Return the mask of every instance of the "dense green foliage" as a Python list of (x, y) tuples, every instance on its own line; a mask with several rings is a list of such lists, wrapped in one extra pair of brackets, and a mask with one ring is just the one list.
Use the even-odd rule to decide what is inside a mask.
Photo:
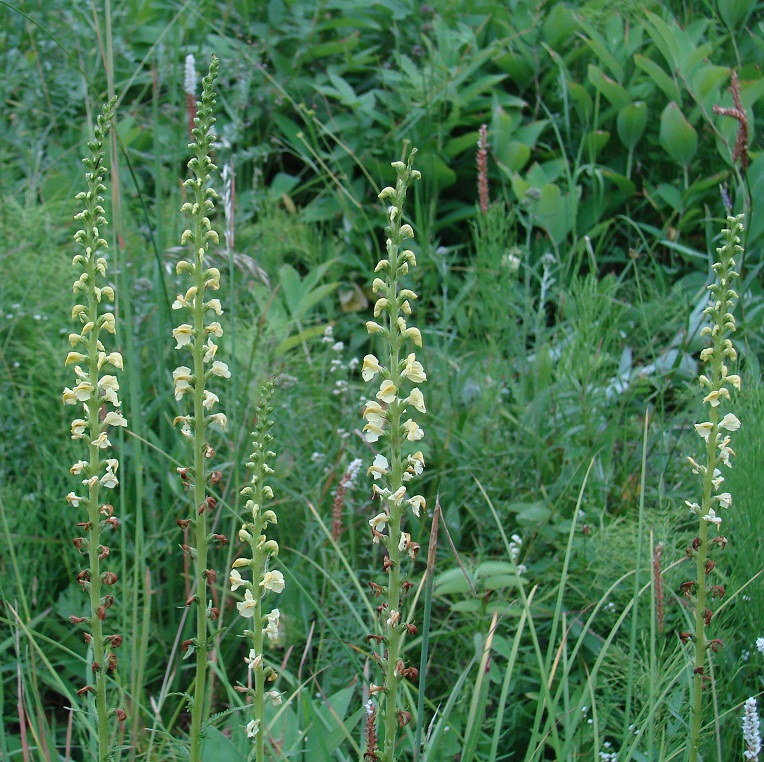
[[(190, 53), (203, 71), (212, 53), (221, 59), (214, 162), (235, 172), (235, 239), (210, 251), (220, 272), (225, 332), (219, 351), (234, 373), (220, 397), (229, 425), (213, 442), (222, 477), (212, 527), (232, 540), (210, 556), (219, 577), (210, 594), (219, 608), (212, 673), (213, 719), (206, 762), (246, 759), (242, 696), (233, 687), (245, 678), (243, 629), (226, 577), (236, 555), (251, 432), (262, 383), (275, 376), (273, 444), (280, 566), (286, 578), (277, 651), (285, 702), (269, 714), (272, 759), (351, 760), (363, 754), (363, 689), (375, 680), (368, 642), (377, 606), (366, 584), (379, 578), (382, 555), (370, 541), (368, 520), (377, 512), (366, 473), (374, 452), (360, 436), (365, 391), (358, 362), (373, 347), (363, 325), (371, 318), (372, 272), (383, 251), (384, 206), (376, 194), (395, 179), (389, 163), (415, 145), (421, 178), (408, 201), (418, 266), (412, 277), (427, 383), (426, 470), (419, 490), (443, 511), (429, 627), (406, 641), (406, 662), (415, 665), (428, 644), (423, 760), (588, 759), (622, 748), (623, 760), (683, 759), (691, 667), (677, 636), (691, 617), (679, 586), (691, 573), (683, 559), (698, 525), (685, 506), (697, 487), (685, 457), (699, 452), (693, 422), (702, 420), (698, 356), (714, 251), (725, 214), (720, 185), (747, 219), (736, 338), (743, 389), (733, 406), (742, 423), (728, 485), (735, 501), (723, 520), (728, 543), (713, 575), (728, 590), (711, 627), (726, 647), (711, 655), (714, 675), (704, 718), (704, 759), (740, 757), (740, 705), (764, 686), (764, 655), (755, 650), (763, 607), (762, 399), (759, 383), (764, 317), (760, 270), (764, 262), (764, 150), (753, 120), (764, 95), (762, 1), (749, 0), (665, 3), (630, 0), (559, 2), (288, 0), (175, 3), (159, 0), (85, 4), (11, 0), (4, 8), (0, 193), (0, 598), (0, 756), (88, 759), (86, 715), (69, 712), (86, 675), (86, 649), (68, 616), (82, 612), (68, 467), (78, 456), (61, 400), (70, 321), (75, 192), (83, 187), (81, 159), (102, 101), (118, 96), (107, 203), (127, 430), (114, 444), (120, 458), (119, 528), (110, 561), (119, 575), (113, 616), (125, 638), (114, 688), (129, 716), (116, 740), (124, 759), (183, 759), (189, 667), (179, 650), (193, 629), (182, 608), (190, 592), (178, 525), (188, 500), (175, 470), (184, 460), (184, 443), (174, 430), (172, 300), (187, 287), (177, 274), (189, 132), (183, 63)], [(736, 70), (748, 125), (747, 168), (733, 155), (740, 120), (713, 111), (735, 106), (728, 86)], [(487, 124), (489, 208), (479, 209), (476, 152), (480, 125)], [(338, 515), (332, 505), (343, 474), (356, 457), (364, 464)], [(425, 568), (432, 511), (407, 527), (420, 544), (419, 571)], [(652, 554), (662, 542), (664, 614), (659, 624)], [(405, 697), (415, 718), (419, 686), (412, 682)], [(400, 734), (412, 749), (416, 722)]]

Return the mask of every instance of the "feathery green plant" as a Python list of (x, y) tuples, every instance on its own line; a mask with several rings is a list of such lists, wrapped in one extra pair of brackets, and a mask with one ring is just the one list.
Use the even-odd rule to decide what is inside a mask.
[(212, 228), (208, 215), (214, 208), (215, 191), (209, 185), (211, 174), (216, 168), (209, 157), (214, 138), (212, 131), (215, 102), (214, 83), (218, 75), (219, 60), (213, 56), (208, 73), (203, 80), (203, 90), (194, 121), (194, 142), (190, 146), (196, 155), (187, 163), (195, 178), (186, 179), (183, 186), (193, 192), (193, 200), (183, 204), (181, 211), (189, 215), (193, 227), (184, 231), (180, 244), (190, 246), (190, 260), (181, 260), (177, 266), (177, 274), (188, 272), (194, 281), (184, 295), (178, 295), (172, 306), (175, 310), (188, 309), (194, 322), (181, 324), (173, 330), (177, 350), (185, 348), (191, 352), (193, 369), (182, 364), (173, 371), (175, 399), (181, 401), (186, 394), (191, 395), (193, 408), (190, 414), (176, 416), (174, 423), (181, 423), (181, 432), (193, 445), (193, 465), (177, 469), (184, 483), (193, 490), (190, 517), (179, 521), (180, 528), (193, 530), (193, 545), (183, 545), (193, 562), (195, 590), (185, 605), (196, 604), (196, 637), (184, 645), (196, 653), (196, 673), (193, 697), (190, 701), (192, 714), (190, 758), (194, 762), (200, 759), (202, 729), (210, 712), (207, 693), (208, 653), (212, 646), (209, 637), (208, 622), (217, 618), (219, 612), (208, 603), (207, 588), (215, 579), (215, 571), (208, 568), (208, 552), (211, 542), (226, 543), (225, 536), (208, 534), (208, 515), (214, 511), (217, 501), (207, 490), (221, 479), (220, 471), (207, 471), (206, 460), (214, 456), (214, 451), (207, 441), (208, 427), (214, 423), (224, 429), (227, 417), (222, 413), (210, 413), (220, 398), (205, 387), (211, 376), (229, 378), (231, 374), (226, 364), (214, 359), (218, 348), (214, 340), (223, 335), (219, 321), (208, 321), (209, 314), (222, 315), (221, 300), (214, 298), (204, 301), (207, 291), (220, 289), (220, 274), (217, 268), (205, 266), (205, 255), (211, 243), (218, 243), (218, 235)]
[(699, 517), (699, 531), (687, 553), (696, 563), (696, 578), (682, 584), (683, 593), (688, 597), (695, 591), (694, 632), (681, 634), (683, 642), (694, 641), (691, 717), (689, 734), (690, 762), (698, 760), (702, 717), (702, 691), (709, 676), (706, 671), (706, 649), (716, 651), (723, 645), (719, 639), (706, 639), (706, 628), (711, 622), (714, 613), (709, 607), (709, 599), (724, 596), (724, 586), (708, 584), (708, 578), (716, 565), (708, 553), (715, 544), (724, 549), (727, 539), (720, 534), (710, 539), (709, 529), (718, 530), (723, 519), (715, 511), (729, 508), (732, 499), (730, 493), (718, 491), (724, 480), (720, 466), (731, 467), (730, 433), (740, 428), (741, 422), (732, 411), (720, 416), (721, 402), (731, 400), (729, 386), (740, 390), (740, 376), (729, 373), (727, 362), (735, 362), (737, 355), (729, 336), (736, 328), (735, 319), (731, 312), (737, 295), (730, 285), (738, 274), (734, 271), (735, 259), (743, 250), (740, 244), (744, 215), (727, 218), (728, 227), (723, 229), (724, 245), (716, 250), (719, 259), (714, 264), (715, 282), (707, 287), (713, 297), (704, 312), (712, 324), (702, 329), (701, 335), (711, 337), (711, 345), (702, 351), (700, 357), (709, 370), (699, 377), (700, 386), (709, 390), (703, 401), (708, 407), (708, 421), (694, 425), (705, 444), (705, 459), (703, 465), (688, 457), (693, 473), (700, 475), (702, 480), (702, 503), (686, 501), (687, 506)]
[(118, 522), (111, 504), (103, 501), (102, 489), (111, 490), (118, 486), (116, 457), (105, 457), (110, 446), (109, 427), (126, 427), (127, 422), (120, 410), (119, 383), (114, 375), (101, 373), (105, 365), (120, 370), (124, 367), (121, 353), (114, 351), (107, 353), (102, 340), (107, 333), (115, 334), (115, 317), (101, 302), (114, 302), (115, 294), (111, 285), (98, 285), (106, 275), (107, 262), (100, 252), (108, 247), (98, 228), (107, 225), (101, 194), (105, 189), (104, 141), (110, 126), (114, 104), (114, 100), (106, 104), (97, 119), (93, 140), (88, 142), (89, 156), (84, 160), (88, 190), (77, 194), (77, 201), (85, 201), (85, 209), (74, 217), (84, 226), (74, 236), (85, 252), (74, 257), (72, 265), (82, 270), (73, 286), (75, 296), (81, 294), (85, 303), (76, 303), (71, 316), (82, 324), (82, 332), (69, 334), (69, 342), (73, 349), (67, 354), (66, 365), (73, 364), (78, 383), (72, 388), (65, 388), (62, 399), (66, 405), (83, 405), (84, 417), (73, 419), (71, 427), (72, 439), (88, 441), (88, 457), (77, 462), (69, 469), (72, 474), (81, 478), (88, 494), (81, 496), (72, 491), (65, 498), (73, 508), (84, 507), (88, 517), (76, 525), (87, 533), (73, 540), (75, 547), (88, 558), (88, 566), (77, 574), (77, 582), (89, 593), (90, 611), (88, 616), (71, 616), (72, 623), (85, 624), (89, 630), (84, 636), (92, 656), (90, 660), (95, 686), (88, 684), (78, 691), (79, 696), (94, 697), (89, 706), (95, 715), (97, 759), (103, 762), (110, 756), (108, 717), (115, 713), (120, 721), (125, 718), (124, 710), (107, 708), (107, 673), (117, 668), (116, 650), (122, 643), (122, 635), (104, 633), (104, 623), (115, 598), (103, 589), (117, 583), (117, 575), (112, 571), (103, 569), (101, 562), (108, 558), (110, 549), (104, 542), (104, 531), (116, 529)]
[[(406, 483), (424, 471), (423, 453), (404, 454), (404, 443), (422, 440), (424, 432), (412, 418), (403, 419), (409, 405), (422, 413), (426, 412), (424, 397), (416, 386), (404, 397), (404, 385), (423, 383), (427, 377), (414, 352), (401, 357), (408, 340), (421, 347), (422, 341), (419, 329), (407, 326), (406, 317), (412, 312), (409, 300), (417, 298), (413, 291), (400, 288), (399, 279), (417, 264), (414, 253), (404, 247), (406, 241), (414, 236), (411, 226), (401, 220), (408, 186), (422, 175), (411, 167), (416, 150), (412, 150), (406, 163), (397, 161), (392, 164), (397, 173), (396, 187), (384, 187), (378, 195), (381, 201), (389, 199), (386, 256), (376, 265), (375, 272), (384, 274), (385, 279), (375, 278), (371, 289), (379, 295), (374, 307), (374, 317), (385, 316), (384, 325), (369, 320), (366, 325), (369, 334), (380, 334), (385, 343), (385, 366), (373, 354), (365, 355), (362, 370), (363, 379), (368, 382), (379, 375), (382, 380), (375, 400), (367, 402), (363, 415), (367, 422), (363, 429), (368, 443), (386, 439), (388, 456), (378, 453), (368, 471), (374, 478), (374, 493), (383, 500), (384, 509), (369, 521), (375, 543), (382, 543), (387, 553), (382, 567), (388, 575), (387, 587), (373, 586), (375, 594), (386, 596), (380, 610), (382, 635), (368, 636), (385, 646), (385, 654), (377, 660), (384, 673), (384, 685), (369, 687), (373, 698), (378, 692), (385, 695), (382, 714), (385, 729), (382, 761), (394, 762), (396, 729), (410, 722), (410, 713), (397, 707), (398, 688), (404, 678), (417, 678), (418, 669), (406, 665), (400, 656), (404, 634), (417, 634), (416, 625), (403, 621), (400, 610), (403, 597), (414, 583), (406, 579), (402, 563), (407, 554), (414, 561), (420, 546), (402, 529), (406, 508), (410, 506), (418, 518), (426, 500), (420, 495), (408, 497)], [(367, 753), (369, 759), (379, 759), (371, 740), (367, 738)], [(376, 710), (371, 705), (369, 716)]]
[[(265, 481), (273, 471), (266, 461), (276, 456), (268, 447), (273, 438), (269, 431), (274, 422), (268, 418), (273, 409), (269, 404), (273, 393), (273, 382), (269, 381), (263, 387), (257, 411), (257, 420), (253, 438), (253, 451), (247, 466), (251, 473), (250, 483), (240, 493), (248, 499), (244, 507), (251, 512), (251, 519), (243, 524), (239, 532), (239, 539), (249, 546), (251, 557), (240, 557), (234, 561), (229, 579), (233, 593), (242, 585), (245, 589), (244, 600), (236, 604), (241, 617), (252, 619), (252, 626), (244, 634), (249, 639), (251, 647), (245, 660), (254, 677), (254, 688), (243, 686), (236, 688), (251, 697), (253, 717), (246, 726), (247, 736), (255, 739), (254, 760), (264, 762), (264, 712), (266, 700), (277, 706), (282, 702), (281, 694), (275, 690), (265, 691), (265, 684), (276, 679), (277, 674), (274, 668), (264, 663), (264, 635), (274, 640), (278, 635), (280, 611), (276, 608), (263, 616), (262, 601), (268, 591), (278, 594), (284, 590), (285, 584), (282, 571), (269, 569), (270, 559), (278, 554), (279, 546), (275, 540), (268, 539), (265, 533), (269, 524), (277, 524), (275, 511), (263, 507), (266, 501), (273, 499), (273, 490)], [(238, 568), (251, 569), (252, 579), (243, 579)]]

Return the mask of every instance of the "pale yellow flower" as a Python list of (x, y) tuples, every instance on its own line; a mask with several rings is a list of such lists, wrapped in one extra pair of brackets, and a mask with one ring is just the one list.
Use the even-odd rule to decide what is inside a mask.
[(426, 413), (425, 401), (421, 391), (419, 389), (415, 388), (406, 400), (406, 403), (411, 405), (417, 410), (421, 413)]
[(251, 592), (248, 588), (245, 592), (244, 600), (236, 603), (240, 615), (244, 618), (252, 618), (258, 603), (253, 597)]
[(377, 399), (389, 404), (396, 400), (397, 389), (394, 383), (391, 380), (387, 379), (382, 382), (379, 392), (376, 395)]
[(379, 360), (372, 354), (368, 354), (363, 357), (362, 375), (363, 381), (370, 381), (377, 373), (381, 373), (384, 371), (383, 367), (379, 364)]
[(714, 523), (717, 527), (721, 524), (722, 519), (716, 515), (713, 509), (709, 509), (709, 513), (702, 518), (709, 523)]
[(426, 509), (426, 502), (424, 497), (420, 495), (416, 495), (412, 497), (407, 501), (412, 507), (412, 511), (418, 519), (420, 516), (420, 510)]
[(265, 590), (270, 590), (278, 594), (282, 592), (285, 587), (285, 583), (283, 575), (279, 570), (265, 572), (262, 579), (259, 584)]
[(231, 591), (234, 592), (240, 587), (246, 585), (246, 580), (244, 580), (238, 570), (234, 568), (229, 575), (229, 579), (231, 587)]
[(268, 636), (271, 640), (275, 639), (278, 635), (280, 613), (279, 609), (273, 609), (270, 613), (266, 615), (267, 623), (266, 627), (263, 629), (263, 633)]
[(390, 518), (388, 514), (383, 512), (378, 514), (374, 517), (368, 521), (371, 528), (379, 531), (383, 530), (385, 526), (389, 521)]
[(411, 353), (407, 356), (405, 368), (401, 372), (401, 376), (407, 378), (414, 383), (417, 384), (423, 383), (427, 378), (426, 374), (421, 363), (417, 361), (414, 353)]
[(389, 473), (389, 463), (386, 457), (381, 454), (377, 454), (374, 459), (372, 466), (370, 466), (367, 473), (371, 474), (375, 480), (380, 478), (380, 477)]
[(214, 361), (210, 369), (210, 374), (218, 376), (225, 378), (230, 378), (231, 374), (226, 364), (220, 361)]
[(418, 441), (424, 437), (424, 431), (416, 422), (411, 419), (409, 419), (402, 424), (406, 433), (406, 438), (410, 441)]
[(127, 421), (119, 410), (112, 410), (105, 415), (102, 423), (106, 425), (126, 427), (127, 425)]
[(723, 428), (729, 431), (735, 431), (740, 428), (741, 424), (738, 418), (732, 413), (727, 413), (719, 423), (719, 428)]

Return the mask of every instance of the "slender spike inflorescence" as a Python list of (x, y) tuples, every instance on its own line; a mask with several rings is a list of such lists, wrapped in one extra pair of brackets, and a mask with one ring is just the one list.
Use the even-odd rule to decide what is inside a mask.
[(740, 390), (740, 376), (729, 373), (727, 362), (736, 362), (737, 354), (728, 335), (735, 331), (735, 319), (731, 312), (737, 295), (730, 285), (738, 275), (734, 270), (736, 257), (744, 251), (740, 245), (744, 215), (727, 218), (728, 227), (723, 230), (724, 245), (716, 250), (718, 258), (713, 267), (715, 281), (708, 288), (712, 297), (704, 312), (711, 323), (702, 329), (701, 334), (710, 338), (711, 344), (701, 352), (700, 358), (707, 370), (698, 379), (706, 394), (703, 400), (708, 410), (708, 420), (694, 426), (705, 445), (705, 458), (702, 464), (688, 457), (693, 473), (700, 475), (702, 482), (701, 503), (686, 501), (687, 506), (699, 517), (699, 530), (686, 554), (696, 562), (695, 578), (683, 583), (682, 592), (689, 598), (694, 594), (695, 623), (694, 632), (681, 634), (683, 641), (694, 641), (692, 702), (690, 729), (690, 761), (695, 762), (699, 757), (703, 689), (706, 679), (706, 652), (709, 648), (715, 652), (723, 645), (720, 639), (707, 639), (706, 630), (713, 617), (709, 599), (723, 597), (724, 586), (711, 584), (710, 577), (716, 564), (708, 555), (713, 546), (726, 547), (726, 538), (719, 534), (710, 539), (709, 532), (717, 533), (722, 521), (721, 513), (731, 506), (732, 497), (729, 492), (720, 491), (724, 478), (720, 467), (731, 467), (731, 457), (734, 453), (730, 446), (730, 434), (741, 427), (740, 420), (731, 412), (722, 413), (723, 407), (731, 401), (730, 388)]
[(742, 723), (743, 739), (746, 748), (743, 754), (745, 760), (749, 762), (757, 762), (762, 746), (760, 731), (760, 723), (757, 706), (757, 702), (755, 697), (749, 697), (744, 704), (744, 711)]
[[(279, 547), (275, 540), (267, 538), (266, 532), (269, 525), (278, 523), (274, 510), (264, 508), (265, 502), (273, 499), (273, 490), (266, 482), (274, 470), (266, 462), (276, 454), (268, 449), (273, 438), (269, 432), (274, 422), (268, 418), (273, 410), (270, 404), (274, 386), (271, 380), (262, 389), (253, 439), (253, 451), (247, 466), (251, 474), (250, 483), (240, 493), (248, 499), (244, 507), (252, 516), (243, 524), (239, 532), (239, 540), (248, 546), (249, 555), (235, 559), (229, 577), (232, 593), (242, 586), (245, 590), (243, 600), (236, 604), (241, 617), (252, 619), (251, 628), (244, 632), (250, 643), (249, 653), (245, 660), (253, 677), (254, 687), (239, 686), (237, 690), (246, 693), (252, 702), (252, 715), (246, 727), (247, 734), (255, 743), (255, 762), (264, 762), (264, 709), (268, 700), (276, 707), (282, 702), (281, 693), (275, 690), (265, 690), (266, 684), (277, 680), (277, 671), (265, 662), (264, 648), (265, 636), (272, 640), (278, 636), (280, 612), (277, 607), (264, 615), (262, 604), (268, 592), (279, 594), (285, 589), (284, 577), (281, 571), (270, 568), (272, 558), (278, 555)], [(242, 577), (239, 569), (247, 569), (249, 578)]]
[(184, 90), (186, 97), (186, 106), (189, 132), (193, 137), (193, 132), (195, 125), (195, 119), (197, 115), (196, 93), (197, 91), (197, 78), (195, 57), (192, 53), (186, 56), (184, 67)]
[(94, 695), (94, 726), (97, 730), (97, 760), (104, 762), (110, 755), (108, 717), (114, 713), (121, 721), (126, 717), (123, 709), (107, 709), (106, 673), (116, 670), (117, 658), (115, 651), (123, 641), (119, 634), (104, 634), (104, 623), (114, 599), (105, 589), (117, 582), (117, 574), (102, 567), (111, 549), (104, 542), (104, 532), (116, 529), (118, 522), (110, 501), (103, 496), (102, 490), (112, 490), (118, 486), (116, 458), (108, 457), (110, 447), (109, 428), (127, 426), (118, 396), (119, 384), (115, 375), (103, 372), (105, 368), (123, 370), (123, 358), (118, 351), (107, 352), (102, 339), (116, 331), (115, 315), (104, 305), (115, 301), (114, 289), (108, 285), (99, 285), (106, 276), (107, 262), (99, 253), (107, 247), (107, 242), (101, 237), (100, 228), (106, 225), (101, 193), (105, 190), (104, 141), (110, 127), (115, 100), (111, 100), (98, 116), (93, 140), (87, 144), (91, 155), (84, 159), (88, 189), (75, 197), (85, 203), (85, 209), (74, 217), (83, 225), (74, 238), (85, 251), (73, 257), (73, 265), (82, 271), (73, 286), (73, 293), (83, 300), (73, 308), (72, 318), (82, 325), (81, 333), (70, 333), (69, 340), (72, 350), (67, 354), (66, 365), (73, 365), (77, 380), (75, 387), (64, 389), (63, 400), (66, 405), (82, 405), (83, 417), (72, 420), (71, 439), (87, 441), (88, 447), (87, 458), (78, 461), (69, 469), (72, 474), (82, 479), (83, 495), (70, 491), (66, 499), (73, 508), (85, 508), (87, 518), (76, 525), (86, 534), (73, 539), (74, 545), (88, 559), (88, 566), (77, 574), (77, 580), (90, 597), (90, 614), (84, 617), (71, 617), (72, 623), (82, 623), (88, 627), (85, 638), (92, 656), (91, 663), (94, 685), (88, 684), (77, 692), (82, 696)]
[(191, 762), (199, 761), (202, 728), (209, 711), (207, 694), (208, 652), (211, 648), (207, 623), (219, 614), (208, 602), (208, 587), (215, 579), (215, 572), (207, 567), (209, 546), (213, 541), (225, 545), (226, 537), (208, 533), (208, 516), (216, 508), (216, 499), (207, 492), (222, 477), (218, 471), (208, 471), (206, 461), (215, 455), (207, 440), (208, 427), (214, 424), (224, 429), (226, 422), (225, 414), (212, 412), (220, 398), (206, 386), (211, 377), (229, 378), (231, 374), (226, 364), (215, 359), (218, 346), (215, 342), (223, 333), (220, 323), (209, 317), (223, 315), (220, 300), (216, 298), (205, 300), (208, 291), (220, 289), (219, 269), (205, 265), (205, 255), (211, 243), (218, 244), (218, 235), (212, 228), (208, 215), (214, 208), (215, 191), (208, 186), (215, 167), (210, 158), (214, 137), (212, 131), (215, 102), (214, 83), (218, 73), (219, 61), (213, 55), (208, 74), (203, 80), (203, 90), (194, 121), (194, 142), (189, 146), (195, 154), (187, 165), (194, 175), (183, 183), (194, 199), (183, 204), (181, 211), (189, 216), (191, 225), (182, 235), (181, 244), (189, 247), (190, 259), (178, 262), (177, 274), (188, 273), (193, 282), (185, 293), (178, 295), (172, 306), (174, 310), (188, 310), (192, 322), (179, 325), (173, 331), (177, 350), (190, 352), (192, 368), (183, 364), (173, 371), (174, 395), (178, 402), (191, 397), (191, 412), (176, 417), (174, 423), (181, 424), (181, 432), (193, 445), (193, 465), (177, 469), (185, 485), (193, 491), (190, 517), (178, 522), (181, 527), (193, 529), (193, 545), (183, 546), (193, 563), (195, 590), (185, 604), (196, 605), (196, 637), (186, 644), (196, 653), (196, 675), (192, 700), (191, 747)]
[(420, 547), (403, 528), (406, 511), (409, 507), (418, 518), (425, 505), (424, 496), (407, 494), (407, 482), (422, 473), (425, 464), (422, 451), (406, 454), (403, 446), (421, 440), (425, 433), (412, 418), (405, 418), (410, 407), (425, 414), (425, 400), (418, 386), (428, 378), (415, 354), (405, 349), (410, 342), (421, 348), (422, 338), (419, 329), (407, 325), (406, 318), (412, 314), (411, 301), (417, 298), (413, 291), (400, 287), (400, 280), (416, 263), (415, 254), (404, 246), (414, 235), (411, 225), (403, 223), (402, 217), (407, 188), (422, 175), (411, 167), (416, 150), (412, 150), (406, 163), (398, 161), (391, 164), (397, 173), (396, 186), (382, 189), (378, 198), (388, 203), (386, 235), (386, 256), (376, 266), (375, 272), (383, 276), (373, 279), (372, 290), (379, 295), (374, 307), (374, 318), (381, 318), (381, 323), (370, 321), (365, 325), (369, 334), (379, 334), (385, 345), (384, 364), (373, 354), (365, 355), (362, 370), (363, 379), (368, 382), (379, 376), (381, 381), (375, 400), (367, 401), (363, 415), (367, 422), (363, 429), (367, 442), (385, 441), (387, 455), (378, 452), (368, 472), (374, 479), (374, 492), (382, 501), (382, 510), (369, 521), (374, 543), (381, 543), (387, 550), (382, 569), (389, 575), (387, 587), (371, 584), (376, 595), (386, 597), (379, 609), (381, 634), (367, 637), (384, 645), (383, 656), (375, 655), (384, 675), (384, 685), (370, 687), (370, 694), (384, 694), (381, 716), (384, 726), (383, 753), (369, 758), (392, 762), (394, 758), (396, 730), (410, 721), (409, 713), (397, 707), (398, 687), (404, 678), (416, 679), (418, 672), (414, 667), (406, 667), (401, 655), (403, 636), (417, 633), (416, 625), (404, 621), (401, 611), (402, 599), (413, 584), (405, 578), (403, 563), (407, 556), (413, 561)]
[(478, 175), (478, 187), (479, 207), (482, 214), (487, 214), (489, 207), (490, 197), (489, 197), (487, 153), (487, 125), (483, 124), (479, 130), (479, 134), (478, 147), (476, 159)]

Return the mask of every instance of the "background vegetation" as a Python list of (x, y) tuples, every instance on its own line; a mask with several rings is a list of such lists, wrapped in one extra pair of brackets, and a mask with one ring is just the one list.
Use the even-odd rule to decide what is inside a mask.
[[(280, 602), (282, 678), (290, 698), (272, 719), (272, 759), (357, 759), (362, 749), (363, 691), (373, 673), (365, 637), (373, 621), (366, 583), (379, 577), (380, 551), (369, 543), (368, 519), (376, 513), (365, 474), (373, 454), (359, 434), (364, 393), (357, 365), (367, 350), (371, 272), (380, 255), (383, 208), (375, 194), (394, 177), (388, 163), (415, 145), (422, 178), (409, 206), (416, 237), (418, 311), (429, 397), (424, 495), (444, 510), (435, 572), (423, 736), (429, 760), (568, 759), (682, 759), (689, 677), (677, 635), (689, 615), (678, 588), (689, 573), (683, 560), (696, 523), (684, 504), (697, 488), (684, 456), (697, 453), (699, 331), (724, 211), (719, 186), (748, 214), (737, 339), (744, 390), (734, 407), (743, 424), (729, 481), (735, 500), (723, 523), (729, 543), (716, 572), (729, 591), (713, 628), (726, 645), (714, 658), (704, 758), (729, 760), (741, 755), (740, 704), (761, 691), (764, 655), (755, 650), (763, 609), (762, 401), (759, 379), (764, 314), (762, 297), (764, 157), (753, 117), (764, 94), (762, 3), (753, 0), (561, 2), (286, 0), (177, 3), (155, 0), (76, 4), (32, 0), (3, 3), (0, 144), (0, 310), (0, 682), (2, 759), (85, 759), (75, 695), (86, 674), (84, 645), (67, 618), (83, 606), (67, 502), (73, 450), (61, 397), (70, 320), (73, 194), (82, 188), (80, 158), (102, 100), (118, 94), (109, 214), (129, 432), (120, 441), (117, 619), (125, 639), (117, 683), (129, 698), (131, 717), (116, 741), (126, 759), (181, 759), (174, 742), (188, 729), (182, 698), (188, 667), (178, 650), (191, 625), (182, 618), (187, 586), (176, 521), (186, 509), (176, 469), (185, 445), (173, 431), (171, 314), (189, 132), (182, 64), (190, 52), (203, 70), (212, 52), (222, 58), (216, 163), (235, 170), (235, 245), (217, 253), (227, 325), (222, 352), (234, 372), (224, 399), (230, 427), (215, 445), (223, 467), (217, 527), (235, 539), (249, 435), (261, 383), (276, 376), (274, 443), (282, 569), (289, 583)], [(215, 675), (215, 725), (216, 761), (246, 758), (236, 681), (244, 679), (242, 625), (223, 579), (238, 548), (235, 542), (215, 554), (221, 614)], [(733, 105), (728, 86), (736, 70), (749, 123), (750, 164), (744, 173), (731, 163), (738, 123), (712, 110)], [(489, 209), (478, 207), (476, 152), (480, 124), (488, 126)], [(365, 463), (332, 534), (333, 493), (355, 457)], [(662, 542), (665, 618), (659, 622), (651, 561)], [(425, 553), (432, 514), (409, 526)], [(418, 664), (423, 635), (407, 640), (407, 659)]]

